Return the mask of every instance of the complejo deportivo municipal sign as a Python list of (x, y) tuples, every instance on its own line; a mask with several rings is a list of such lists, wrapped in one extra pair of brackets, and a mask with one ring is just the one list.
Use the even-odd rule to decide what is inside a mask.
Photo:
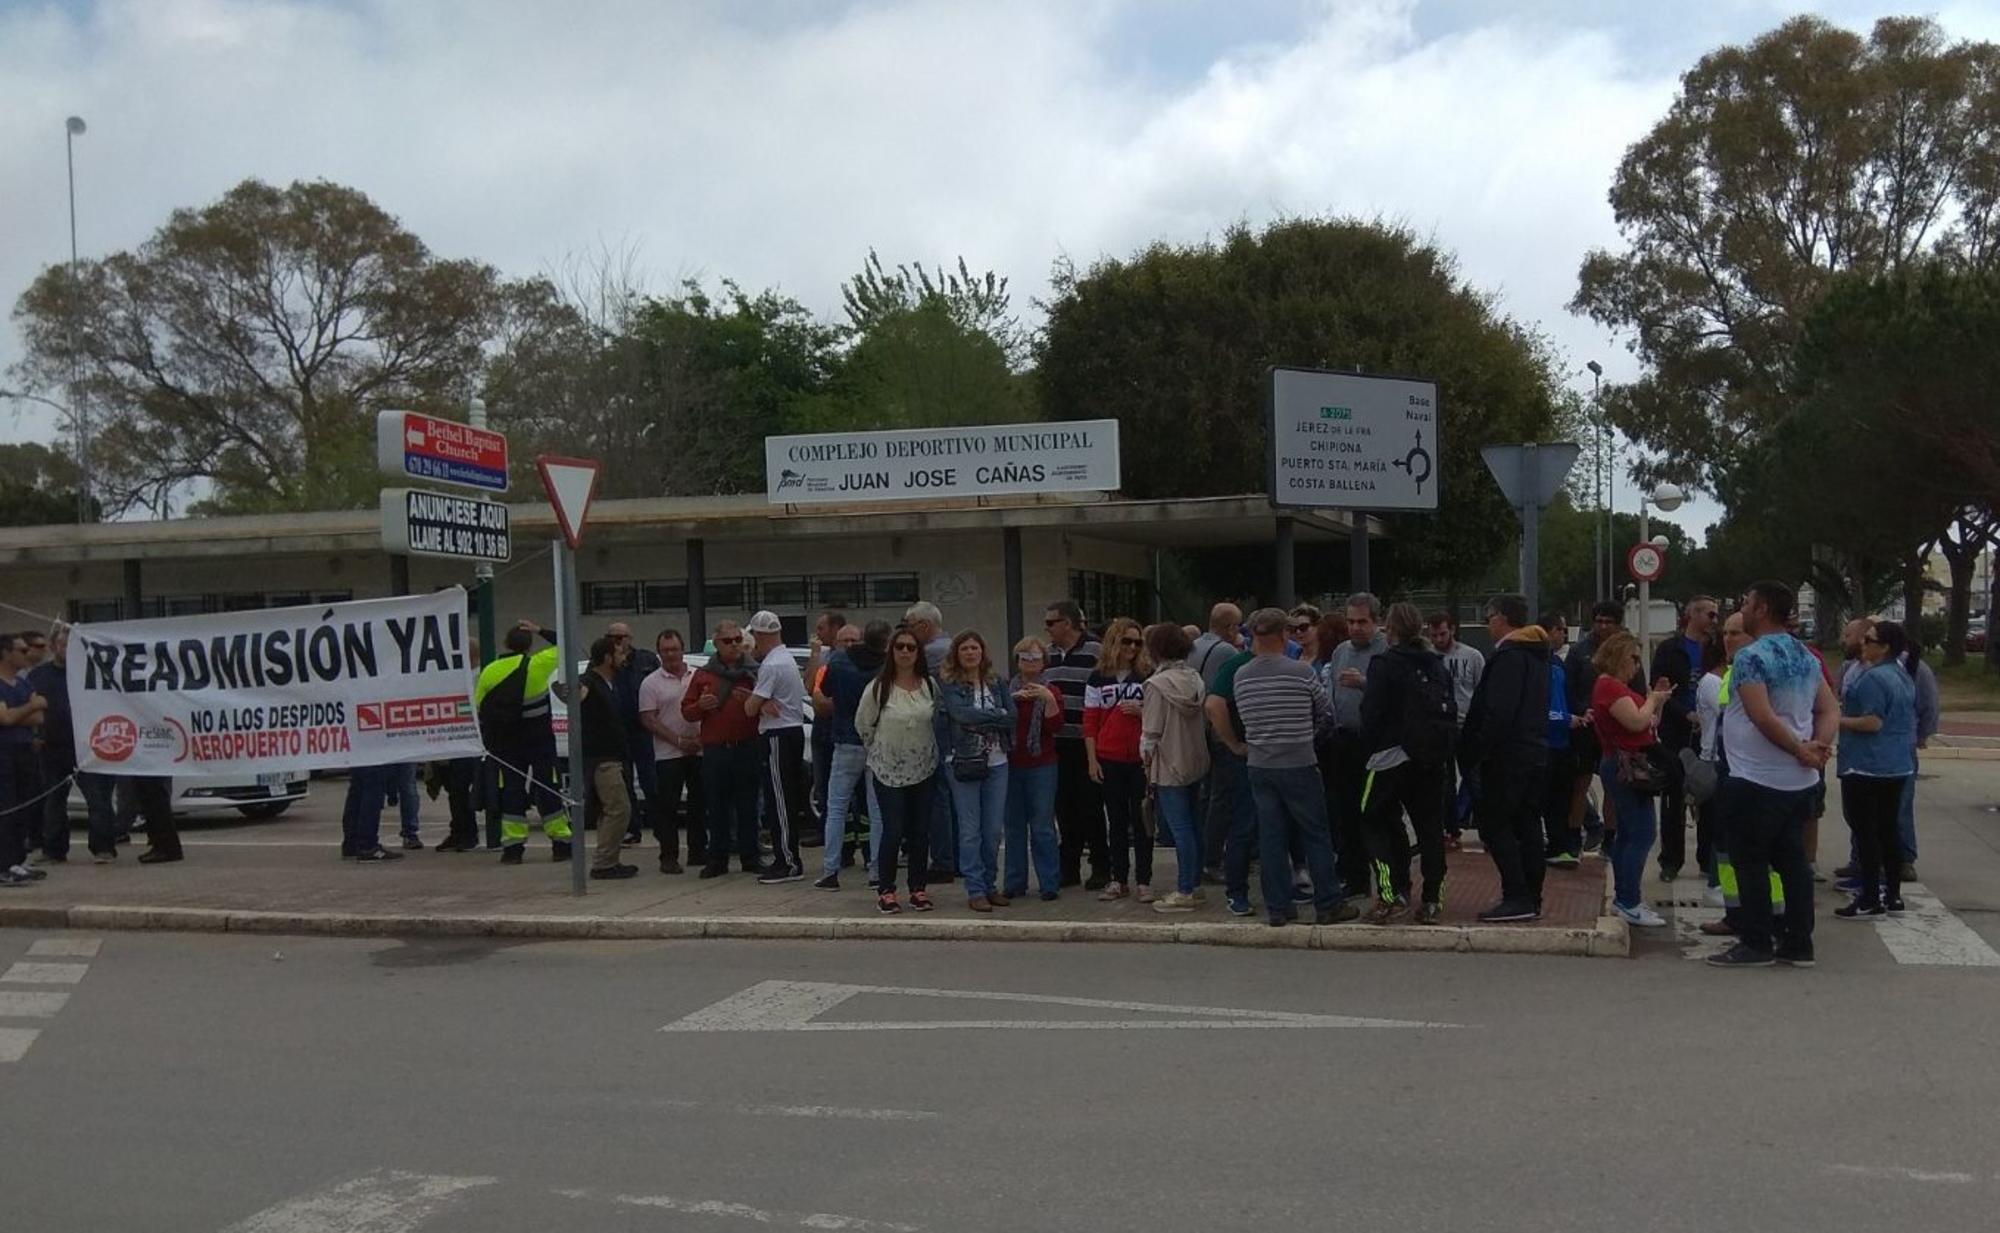
[(766, 437), (767, 498), (772, 504), (862, 502), (1054, 492), (1111, 491), (1120, 486), (1119, 422), (1108, 420), (956, 427)]
[(1438, 509), (1440, 398), (1435, 381), (1274, 366), (1270, 374), (1269, 409), (1270, 435), (1268, 489), (1273, 505), (1288, 507), (1326, 507), (1374, 511), (1397, 510), (1432, 511)]

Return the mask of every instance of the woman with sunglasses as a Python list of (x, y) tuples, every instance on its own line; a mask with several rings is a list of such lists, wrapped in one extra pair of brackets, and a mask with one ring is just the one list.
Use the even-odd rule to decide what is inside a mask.
[(1846, 920), (1872, 919), (1902, 912), (1899, 813), (1906, 781), (1915, 773), (1916, 691), (1912, 676), (1901, 661), (1909, 647), (1906, 632), (1897, 622), (1877, 622), (1862, 636), (1862, 670), (1846, 688), (1843, 699), (1837, 765), (1843, 811), (1854, 838), (1861, 881), (1852, 902), (1834, 911), (1835, 917)]
[(1145, 672), (1144, 641), (1139, 624), (1123, 616), (1112, 621), (1105, 631), (1098, 668), (1090, 677), (1085, 690), (1084, 733), (1089, 777), (1102, 786), (1108, 828), (1112, 880), (1099, 895), (1101, 901), (1114, 901), (1132, 894), (1143, 904), (1154, 901), (1151, 886), (1153, 840), (1144, 825), (1145, 778), (1140, 753)]
[(867, 752), (867, 765), (876, 787), (876, 802), (882, 815), (877, 875), (878, 910), (885, 915), (900, 912), (896, 892), (897, 854), (907, 845), (909, 904), (913, 911), (930, 911), (934, 906), (927, 893), (933, 786), (937, 766), (936, 695), (921, 644), (908, 629), (898, 629), (891, 641), (889, 654), (874, 682), (866, 689), (856, 716), (856, 729)]
[(1324, 615), (1317, 607), (1309, 604), (1301, 604), (1291, 610), (1288, 616), (1286, 629), (1288, 643), (1298, 651), (1292, 657), (1308, 664), (1314, 663), (1320, 656), (1319, 627)]
[(1598, 676), (1592, 688), (1590, 713), (1603, 753), (1598, 769), (1603, 791), (1611, 803), (1615, 826), (1608, 843), (1614, 878), (1613, 910), (1632, 926), (1663, 927), (1667, 922), (1643, 902), (1641, 887), (1646, 862), (1657, 837), (1657, 815), (1654, 797), (1621, 775), (1621, 757), (1649, 756), (1657, 742), (1656, 729), (1661, 711), (1673, 690), (1657, 686), (1643, 697), (1627, 682), (1643, 672), (1639, 642), (1631, 634), (1621, 631), (1603, 640), (1590, 661)]
[(1059, 847), (1054, 816), (1057, 782), (1057, 739), (1064, 723), (1061, 696), (1043, 680), (1047, 645), (1032, 635), (1017, 643), (1013, 652), (1013, 675), (1007, 686), (1014, 706), (1013, 740), (1010, 748), (1005, 831), (1005, 867), (1002, 881), (1003, 893), (1010, 898), (1026, 896), (1031, 855), (1042, 901), (1057, 900), (1060, 881)]
[(946, 774), (958, 824), (958, 863), (971, 911), (986, 913), (1012, 902), (998, 887), (997, 857), (1007, 797), (1009, 751), (1015, 720), (1012, 703), (1004, 692), (982, 636), (967, 630), (953, 639), (940, 670), (940, 697), (946, 716), (950, 762)]

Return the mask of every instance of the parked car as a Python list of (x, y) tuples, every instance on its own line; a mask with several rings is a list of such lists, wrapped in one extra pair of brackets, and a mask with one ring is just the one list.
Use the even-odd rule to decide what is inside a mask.
[(1966, 647), (1967, 651), (1976, 654), (1984, 654), (1987, 643), (1987, 618), (1985, 614), (1969, 617), (1967, 630)]
[[(788, 651), (794, 656), (807, 678), (808, 699), (804, 714), (806, 742), (805, 760), (807, 767), (811, 766), (812, 733), (815, 716), (810, 703), (810, 648), (788, 647)], [(559, 758), (566, 774), (568, 750), (568, 718), (565, 706), (558, 700), (552, 708), (552, 721)], [(711, 657), (709, 653), (687, 652), (683, 658), (692, 670), (705, 666)], [(588, 660), (577, 663), (577, 673), (579, 678), (589, 670)]]
[[(177, 816), (232, 810), (255, 821), (275, 818), (309, 794), (310, 776), (306, 771), (279, 771), (256, 774), (228, 776), (173, 777), (171, 788), (172, 807)], [(69, 816), (79, 819), (87, 816), (87, 807), (79, 790), (72, 785), (68, 801)], [(118, 807), (122, 812), (135, 809), (128, 795), (121, 792)]]

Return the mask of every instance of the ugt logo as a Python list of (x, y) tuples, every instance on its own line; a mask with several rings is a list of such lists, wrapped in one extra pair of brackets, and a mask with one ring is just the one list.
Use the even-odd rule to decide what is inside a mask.
[(138, 729), (136, 723), (124, 715), (107, 715), (96, 722), (89, 735), (89, 747), (102, 762), (117, 763), (127, 760), (135, 750), (138, 742)]

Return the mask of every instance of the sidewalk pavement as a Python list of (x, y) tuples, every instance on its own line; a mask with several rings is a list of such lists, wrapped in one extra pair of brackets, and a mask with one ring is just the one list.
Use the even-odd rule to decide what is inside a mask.
[[(931, 886), (936, 912), (882, 917), (860, 868), (844, 870), (839, 893), (814, 890), (810, 880), (765, 887), (743, 872), (716, 879), (660, 874), (652, 844), (624, 850), (640, 875), (623, 881), (591, 881), (585, 898), (571, 896), (569, 867), (552, 865), (547, 843), (536, 835), (523, 866), (500, 867), (496, 853), (410, 852), (400, 861), (360, 864), (337, 859), (337, 823), (293, 817), (278, 823), (187, 832), (185, 862), (141, 867), (136, 842), (113, 864), (95, 866), (80, 849), (38, 886), (7, 891), (0, 901), (0, 926), (121, 928), (376, 936), (487, 935), (547, 938), (890, 938), (983, 941), (1169, 943), (1354, 950), (1416, 950), (1624, 956), (1630, 952), (1626, 925), (1607, 913), (1605, 864), (1588, 858), (1577, 871), (1549, 870), (1543, 920), (1523, 926), (1479, 926), (1473, 917), (1498, 898), (1497, 874), (1485, 854), (1472, 850), (1451, 855), (1445, 925), (1268, 927), (1260, 916), (1232, 918), (1211, 886), (1207, 905), (1192, 914), (1165, 915), (1130, 899), (1106, 904), (1081, 889), (1065, 890), (1055, 902), (1043, 902), (1032, 892), (988, 916), (969, 912), (959, 882)], [(1175, 883), (1172, 851), (1156, 853), (1154, 887), (1163, 895)], [(821, 850), (808, 849), (805, 862), (816, 877)]]
[(1946, 714), (1940, 717), (1939, 729), (1923, 756), (1978, 759), (2000, 758), (2000, 715), (1988, 712), (1963, 712)]

